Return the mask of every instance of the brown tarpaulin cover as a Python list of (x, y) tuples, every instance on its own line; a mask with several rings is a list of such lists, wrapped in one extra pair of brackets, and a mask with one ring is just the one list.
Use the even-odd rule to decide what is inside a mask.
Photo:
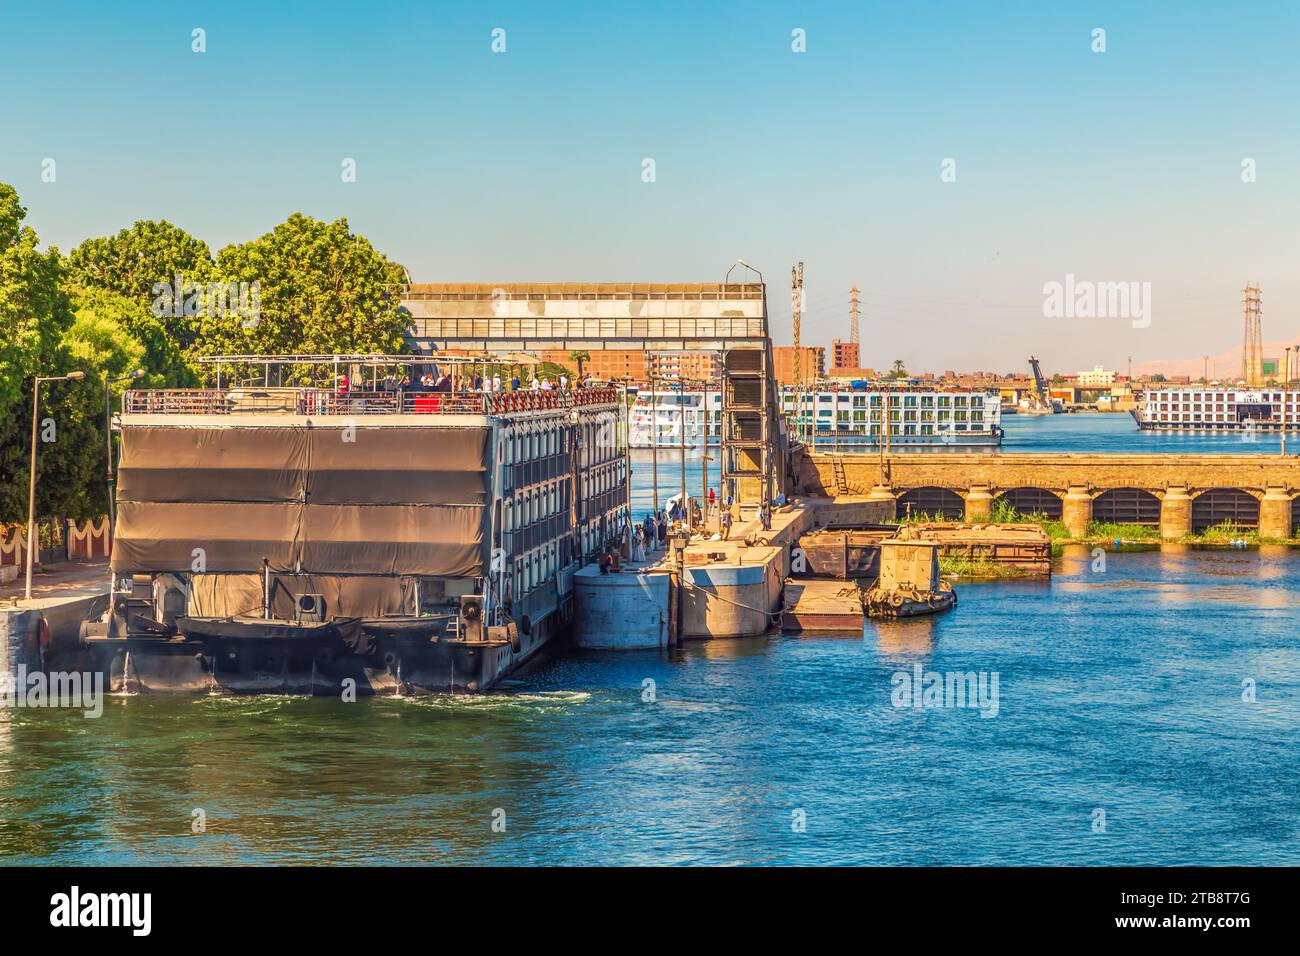
[[(272, 616), (282, 620), (293, 620), (295, 596), (303, 594), (323, 594), (326, 618), (345, 611), (349, 616), (372, 617), (415, 613), (413, 590), (409, 579), (384, 577), (349, 577), (304, 574), (289, 577), (272, 575)], [(259, 614), (261, 609), (263, 582), (260, 574), (205, 574), (191, 576), (191, 597), (188, 613), (195, 617), (224, 617)]]
[(268, 502), (299, 500), (307, 468), (308, 430), (300, 427), (197, 428), (144, 426), (123, 426), (116, 498), (121, 502), (213, 502), (217, 501)]
[(207, 428), (125, 424), (122, 434), (117, 533), (112, 558), (113, 571), (259, 572), (265, 556), (273, 569), (326, 574), (415, 574), (452, 577), (480, 575), (485, 562), (489, 441), (487, 427), (279, 426), (238, 426)]

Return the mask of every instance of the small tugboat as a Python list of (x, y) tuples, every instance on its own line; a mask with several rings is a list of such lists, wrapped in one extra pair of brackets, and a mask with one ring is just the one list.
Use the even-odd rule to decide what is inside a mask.
[(938, 542), (918, 539), (910, 527), (904, 526), (898, 536), (880, 542), (880, 572), (877, 580), (864, 595), (863, 604), (868, 616), (897, 618), (939, 613), (955, 607), (958, 597), (950, 583), (941, 579), (938, 560)]

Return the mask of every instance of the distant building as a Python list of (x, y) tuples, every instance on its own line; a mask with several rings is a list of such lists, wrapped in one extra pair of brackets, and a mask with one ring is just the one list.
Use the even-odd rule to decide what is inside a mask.
[(868, 381), (874, 381), (881, 378), (881, 374), (877, 369), (856, 367), (848, 367), (844, 368), (832, 368), (825, 377), (833, 382), (846, 383), (857, 380)]
[[(647, 379), (646, 353), (639, 349), (613, 349), (609, 350), (589, 350), (590, 359), (583, 361), (583, 370), (595, 379), (640, 382)], [(541, 357), (544, 362), (553, 363), (568, 368), (576, 373), (578, 364), (570, 358), (570, 350), (542, 350)]]
[[(721, 366), (720, 356), (715, 352), (648, 352), (638, 349), (589, 349), (591, 358), (583, 362), (584, 371), (596, 379), (644, 383), (675, 380), (682, 378), (692, 381), (715, 381), (720, 378)], [(564, 366), (576, 372), (577, 363), (571, 360), (569, 350), (542, 350), (541, 357), (543, 361)]]
[(1115, 372), (1106, 370), (1100, 365), (1096, 365), (1092, 371), (1079, 371), (1075, 377), (1075, 384), (1080, 388), (1095, 387), (1108, 387), (1115, 383)]
[(825, 376), (825, 363), (826, 351), (824, 347), (800, 347), (797, 361), (794, 346), (775, 346), (773, 350), (775, 373), (778, 383), (782, 385), (797, 384), (801, 377), (804, 382), (813, 383)]
[(836, 370), (854, 368), (858, 368), (860, 362), (859, 343), (834, 339), (832, 345), (832, 369)]

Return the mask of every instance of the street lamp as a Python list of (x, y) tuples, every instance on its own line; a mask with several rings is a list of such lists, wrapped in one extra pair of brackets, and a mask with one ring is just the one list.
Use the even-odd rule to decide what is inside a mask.
[(35, 492), (36, 481), (37, 435), (39, 412), (39, 392), (42, 382), (79, 381), (85, 378), (84, 372), (78, 370), (59, 376), (35, 377), (31, 442), (31, 453), (29, 495), (29, 508), (25, 589), (25, 600), (32, 600), (32, 581), (36, 550)]
[(115, 521), (115, 506), (114, 495), (115, 473), (113, 461), (111, 430), (111, 408), (110, 385), (117, 383), (138, 380), (146, 374), (144, 369), (137, 369), (128, 375), (119, 377), (105, 377), (105, 417), (106, 439), (106, 476), (108, 499), (108, 526), (109, 541), (112, 541)]

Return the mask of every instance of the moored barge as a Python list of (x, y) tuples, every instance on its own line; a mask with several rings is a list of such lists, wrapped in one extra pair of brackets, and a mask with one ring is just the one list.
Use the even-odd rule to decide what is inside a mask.
[[(441, 387), (349, 388), (340, 365), (362, 383), (366, 368), (443, 364), (437, 358), (404, 356), (271, 357), (293, 381), (325, 377), (322, 385), (225, 385), (193, 390), (127, 391), (119, 420), (121, 439), (109, 608), (83, 628), (84, 648), (115, 690), (148, 692), (419, 693), (486, 691), (564, 629), (571, 620), (573, 571), (622, 537), (627, 518), (625, 426), (615, 388), (487, 393), (463, 390), (453, 375), (425, 374)], [(236, 372), (240, 360), (224, 358), (225, 368)]]

